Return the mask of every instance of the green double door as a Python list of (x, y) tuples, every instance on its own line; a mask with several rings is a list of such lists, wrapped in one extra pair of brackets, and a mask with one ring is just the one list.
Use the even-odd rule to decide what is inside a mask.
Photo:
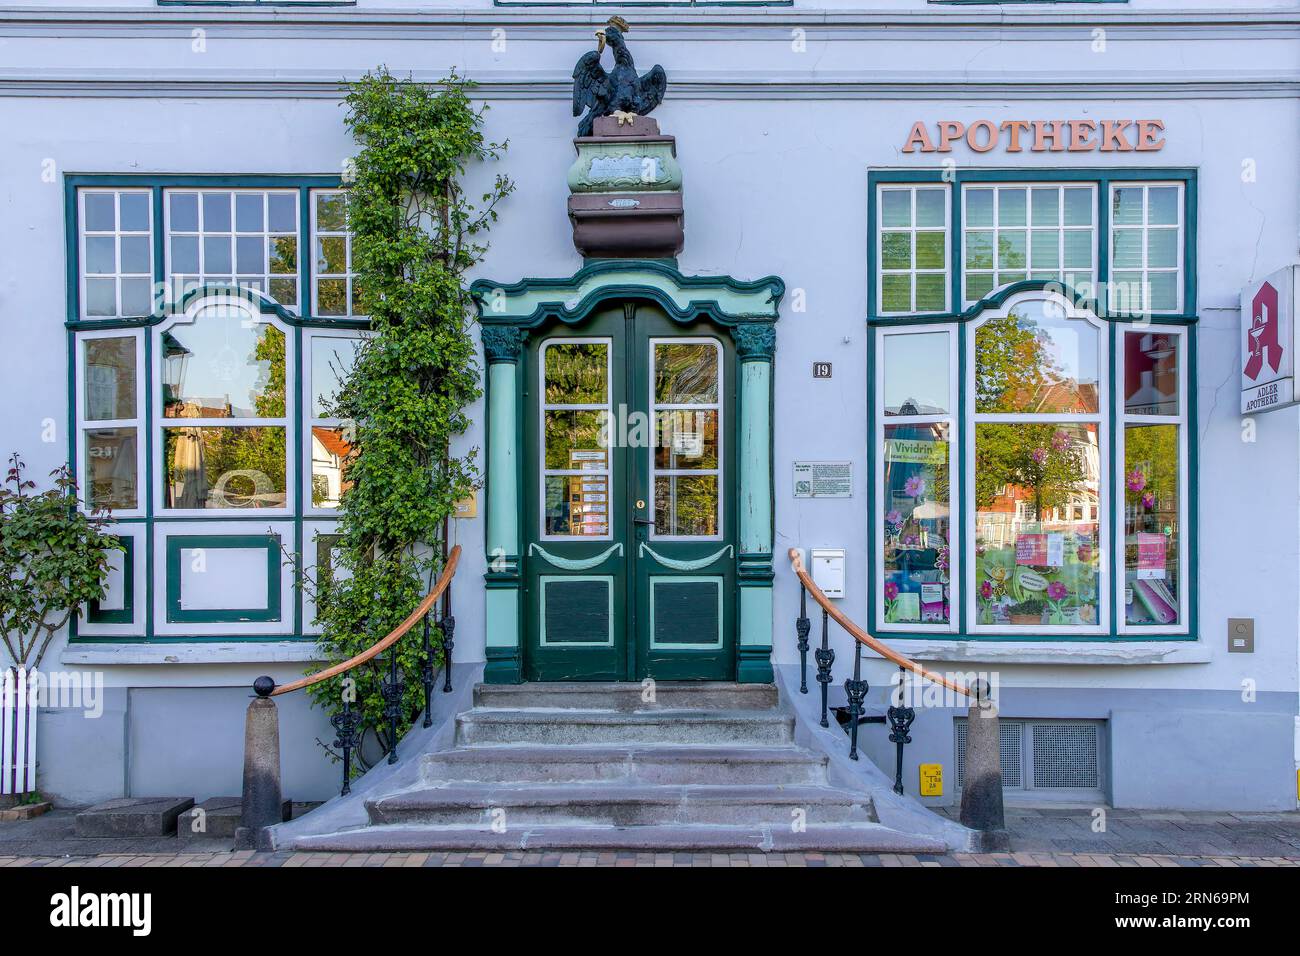
[(598, 312), (576, 328), (558, 324), (532, 333), (526, 355), (524, 496), (526, 612), (523, 673), (528, 680), (734, 679), (735, 673), (736, 558), (734, 401), (735, 361), (730, 341), (711, 323), (675, 323), (654, 305), (628, 303)]

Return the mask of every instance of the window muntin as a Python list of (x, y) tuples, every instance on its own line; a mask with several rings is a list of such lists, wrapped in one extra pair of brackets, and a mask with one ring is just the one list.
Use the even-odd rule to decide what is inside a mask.
[(292, 336), (275, 321), (254, 317), (244, 304), (232, 301), (203, 302), (190, 314), (155, 327), (155, 372), (161, 407), (157, 455), (159, 509), (178, 516), (220, 510), (267, 509), (284, 512), (290, 507), (287, 472), (291, 441), (286, 388), (288, 369), (293, 367)]
[(722, 419), (722, 349), (717, 339), (674, 338), (668, 340), (650, 339), (653, 436), (650, 465), (654, 512), (653, 539), (721, 538)]
[(1110, 268), (1108, 305), (1111, 311), (1126, 314), (1174, 314), (1183, 311), (1183, 183), (1112, 183), (1110, 191)]
[(147, 189), (96, 189), (78, 189), (79, 208), (80, 314), (83, 319), (148, 316), (153, 311), (153, 216), (151, 191)]
[(1123, 467), (1116, 481), (1116, 499), (1121, 502), (1122, 535), (1118, 543), (1117, 565), (1123, 569), (1120, 631), (1149, 634), (1181, 631), (1187, 624), (1188, 547), (1185, 538), (1187, 506), (1184, 476), (1187, 471), (1186, 364), (1186, 331), (1164, 326), (1121, 332), (1124, 377), (1124, 402), (1119, 411), (1120, 430), (1117, 438)]
[(353, 367), (364, 338), (355, 334), (328, 332), (311, 332), (303, 343), (307, 354), (308, 376), (305, 386), (306, 433), (304, 439), (308, 487), (303, 491), (309, 512), (331, 513), (337, 509), (342, 495), (350, 486), (345, 470), (356, 452), (353, 424), (334, 414), (334, 402), (339, 388)]
[(78, 477), (82, 504), (88, 510), (111, 509), (115, 517), (132, 517), (142, 513), (140, 490), (144, 465), (140, 426), (143, 413), (143, 338), (140, 332), (123, 330), (111, 332), (80, 333), (77, 338), (77, 368), (76, 399)]
[(958, 588), (959, 535), (953, 508), (958, 457), (954, 435), (955, 413), (951, 399), (955, 395), (956, 331), (952, 327), (889, 328), (881, 334), (877, 356), (877, 424), (881, 441), (879, 462), (875, 478), (879, 490), (874, 521), (883, 571), (876, 578), (877, 625), (896, 630), (951, 630), (954, 626), (954, 595)]
[(166, 228), (166, 273), (170, 278), (174, 300), (180, 300), (186, 291), (206, 283), (231, 284), (260, 291), (285, 307), (296, 310), (298, 302), (299, 248), (298, 190), (235, 190), (169, 189), (164, 191)]
[(1027, 279), (1055, 280), (1086, 292), (1096, 286), (1096, 185), (1036, 183), (1019, 185), (965, 184), (961, 190), (963, 205), (963, 302), (969, 306), (990, 293), (993, 289)]
[(878, 310), (880, 314), (942, 313), (948, 310), (948, 226), (950, 219), (948, 187), (940, 185), (881, 185), (878, 190), (877, 260), (879, 264), (878, 283)]
[(1039, 294), (1020, 297), (1003, 310), (976, 321), (969, 345), (968, 415), (971, 428), (970, 486), (974, 500), (968, 518), (974, 554), (970, 572), (971, 630), (1041, 633), (1070, 629), (1099, 631), (1106, 624), (1108, 579), (1100, 556), (1105, 547), (1105, 500), (1107, 391), (1104, 379), (1105, 326), (1083, 312), (1072, 312), (1060, 297)]
[(541, 498), (542, 532), (543, 538), (607, 538), (611, 537), (612, 467), (608, 430), (611, 420), (612, 342), (607, 338), (564, 338), (545, 341), (539, 351), (543, 399), (539, 413), (542, 448)]
[(311, 195), (313, 273), (313, 315), (325, 317), (356, 316), (361, 314), (359, 291), (353, 271), (352, 254), (352, 238), (347, 221), (347, 194), (345, 190), (312, 190)]

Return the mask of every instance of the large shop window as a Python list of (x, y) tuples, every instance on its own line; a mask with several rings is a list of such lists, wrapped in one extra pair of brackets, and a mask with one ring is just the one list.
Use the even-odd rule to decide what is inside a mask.
[(74, 639), (99, 640), (264, 638), (272, 641), (312, 634), (314, 607), (296, 591), (286, 551), (306, 553), (305, 567), (316, 568), (315, 553), (334, 531), (337, 508), (348, 487), (347, 467), (355, 452), (352, 430), (334, 405), (339, 386), (355, 362), (367, 322), (359, 315), (344, 192), (328, 177), (76, 177), (69, 177), (67, 200), (77, 225), (69, 241), (68, 320), (73, 372), (69, 386), (73, 432), (70, 448), (86, 510), (107, 510), (127, 556), (117, 561), (108, 597), (76, 624)]
[(988, 637), (1049, 639), (1054, 636), (1145, 636), (1189, 633), (1187, 382), (1191, 335), (1188, 325), (1109, 323), (1052, 291), (1025, 291), (963, 323), (878, 327), (875, 334), (877, 459), (874, 500), (876, 626), (881, 630)]
[(871, 596), (875, 628), (890, 633), (1008, 640), (1107, 639), (1195, 636), (1194, 550), (1188, 535), (1195, 458), (1188, 423), (1194, 418), (1195, 317), (1195, 175), (1192, 171), (1038, 171), (966, 170), (952, 174), (880, 171), (870, 174), (873, 229), (870, 320), (874, 355)]

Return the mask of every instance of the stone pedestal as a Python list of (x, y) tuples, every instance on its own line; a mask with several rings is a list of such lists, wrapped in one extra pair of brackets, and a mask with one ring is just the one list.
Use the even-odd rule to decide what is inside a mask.
[(674, 258), (684, 246), (684, 219), (681, 170), (676, 160), (674, 137), (661, 134), (656, 120), (643, 116), (620, 125), (615, 117), (596, 118), (593, 136), (574, 139), (577, 157), (567, 176), (571, 192), (568, 205), (575, 247), (586, 258)]
[(1009, 838), (1005, 828), (1000, 753), (1000, 731), (996, 705), (987, 699), (987, 690), (980, 688), (980, 699), (970, 706), (968, 715), (964, 778), (960, 811), (960, 823), (976, 831), (976, 850), (989, 851), (1008, 849)]
[(283, 803), (281, 793), (280, 756), (277, 707), (269, 697), (259, 697), (251, 701), (246, 716), (244, 766), (240, 825), (236, 832), (236, 849), (257, 848), (264, 830), (283, 821)]

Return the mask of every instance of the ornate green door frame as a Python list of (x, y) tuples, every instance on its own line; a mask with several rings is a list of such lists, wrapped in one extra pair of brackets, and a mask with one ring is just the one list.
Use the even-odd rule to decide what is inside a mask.
[(471, 286), (478, 308), (487, 365), (486, 540), (486, 682), (515, 684), (521, 680), (521, 644), (523, 565), (521, 526), (523, 475), (523, 380), (520, 365), (526, 335), (551, 319), (570, 324), (582, 322), (596, 307), (614, 300), (649, 299), (679, 323), (705, 319), (730, 332), (741, 371), (737, 382), (740, 552), (736, 559), (740, 587), (737, 679), (745, 683), (772, 681), (772, 365), (779, 306), (785, 287), (778, 276), (747, 282), (727, 277), (684, 276), (668, 263), (655, 260), (595, 260), (569, 278), (525, 279), (508, 286), (481, 279)]

